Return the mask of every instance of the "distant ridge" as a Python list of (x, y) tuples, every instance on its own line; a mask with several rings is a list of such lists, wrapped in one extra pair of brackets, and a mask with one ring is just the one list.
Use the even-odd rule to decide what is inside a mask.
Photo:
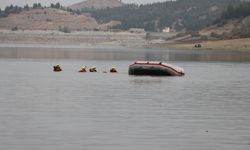
[(73, 9), (75, 10), (79, 9), (80, 10), (86, 8), (91, 9), (95, 8), (93, 9), (100, 9), (111, 8), (120, 7), (124, 5), (124, 3), (120, 0), (84, 0), (84, 1), (74, 4), (68, 7)]

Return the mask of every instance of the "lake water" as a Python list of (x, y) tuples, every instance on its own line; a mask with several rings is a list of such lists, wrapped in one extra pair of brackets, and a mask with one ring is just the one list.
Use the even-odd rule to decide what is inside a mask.
[[(138, 49), (106, 48), (101, 47), (82, 49), (78, 47), (35, 47), (26, 46), (5, 47), (1, 46), (0, 52), (0, 150), (154, 150), (250, 150), (250, 52), (193, 51)], [(184, 68), (186, 73), (185, 77), (141, 77), (128, 75), (128, 66), (135, 60), (159, 60), (169, 62)], [(95, 73), (77, 73), (83, 63), (88, 66), (95, 65), (99, 72)], [(52, 72), (52, 66), (58, 63), (62, 66), (63, 72), (57, 73)], [(114, 66), (118, 69), (119, 74), (101, 73), (107, 71)]]

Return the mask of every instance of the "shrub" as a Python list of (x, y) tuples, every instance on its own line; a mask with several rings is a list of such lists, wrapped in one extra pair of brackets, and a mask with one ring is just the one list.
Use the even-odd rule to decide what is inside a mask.
[(11, 31), (17, 31), (18, 29), (18, 27), (16, 26), (12, 28)]
[(200, 36), (199, 32), (195, 31), (194, 31), (190, 33), (191, 37), (200, 37)]
[(222, 37), (223, 36), (217, 33), (213, 32), (210, 34), (211, 37), (221, 39)]
[(241, 38), (246, 38), (250, 37), (250, 28), (245, 26), (241, 26), (243, 27), (233, 29), (232, 32), (231, 32), (234, 37)]
[(206, 35), (202, 35), (204, 36), (201, 36), (201, 40), (205, 40), (204, 41), (208, 40), (208, 37)]
[(66, 33), (70, 33), (71, 32), (70, 28), (66, 26), (62, 28), (59, 26), (59, 31)]
[(175, 36), (178, 37), (182, 37), (188, 35), (188, 33), (179, 33)]

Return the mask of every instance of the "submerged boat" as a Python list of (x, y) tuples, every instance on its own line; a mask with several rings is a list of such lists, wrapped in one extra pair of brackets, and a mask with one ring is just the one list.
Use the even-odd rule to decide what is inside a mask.
[(177, 66), (176, 66), (169, 64), (161, 62), (143, 61), (137, 61), (135, 62), (129, 66), (129, 75), (143, 75), (160, 76), (181, 76), (185, 75), (184, 70), (184, 69)]

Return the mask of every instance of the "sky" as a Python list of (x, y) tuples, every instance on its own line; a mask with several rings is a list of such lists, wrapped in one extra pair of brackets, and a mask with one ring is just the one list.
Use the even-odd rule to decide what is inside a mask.
[[(23, 6), (27, 4), (32, 5), (34, 3), (41, 3), (43, 5), (50, 5), (50, 3), (54, 3), (58, 2), (62, 4), (63, 6), (67, 6), (75, 3), (83, 1), (84, 0), (0, 0), (0, 8), (3, 9), (7, 6), (11, 4), (14, 4), (19, 6)], [(134, 3), (141, 4), (157, 2), (168, 1), (166, 0), (121, 0), (125, 3)]]

